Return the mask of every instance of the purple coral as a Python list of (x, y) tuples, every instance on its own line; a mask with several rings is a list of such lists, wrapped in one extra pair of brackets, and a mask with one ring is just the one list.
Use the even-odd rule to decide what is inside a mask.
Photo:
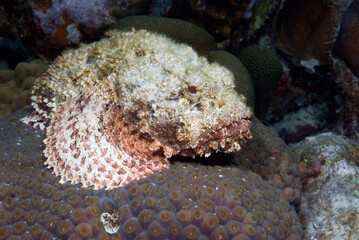
[(301, 195), (302, 185), (297, 165), (289, 149), (281, 138), (278, 137), (278, 133), (273, 129), (264, 126), (258, 119), (254, 119), (252, 123), (251, 132), (254, 137), (243, 145), (241, 150), (233, 154), (237, 157), (237, 162), (242, 165), (246, 165), (265, 180), (269, 180), (273, 182), (278, 189), (282, 189), (289, 202), (295, 205), (299, 205)]
[(64, 22), (63, 18), (63, 14), (66, 14), (78, 24), (82, 24), (88, 27), (92, 27), (97, 28), (102, 26), (106, 20), (110, 19), (111, 17), (110, 13), (111, 9), (111, 2), (108, 0), (80, 0), (76, 1), (66, 0), (53, 0), (51, 7), (44, 12), (41, 10), (33, 10), (33, 14), (40, 19), (41, 23), (40, 24), (45, 33), (49, 34), (55, 32), (58, 24), (62, 24)]
[(43, 166), (45, 160), (42, 154), (44, 137), (42, 133), (33, 129), (24, 127), (18, 120), (25, 115), (23, 111), (0, 120), (0, 132), (2, 137), (0, 147), (0, 184), (0, 230), (1, 236), (7, 238), (11, 236), (40, 238), (97, 238), (102, 239), (111, 235), (105, 231), (101, 218), (102, 213), (118, 213), (119, 230), (111, 236), (126, 239), (138, 237), (154, 239), (174, 238), (213, 239), (293, 239), (301, 239), (302, 231), (297, 214), (287, 201), (282, 192), (256, 174), (243, 167), (206, 166), (198, 164), (173, 162), (168, 169), (137, 181), (133, 181), (125, 187), (110, 191), (87, 189), (75, 185), (58, 183), (59, 179)]
[(70, 16), (75, 22), (83, 24), (88, 27), (101, 27), (105, 20), (110, 18), (111, 2), (108, 0), (79, 0), (75, 1), (69, 0), (62, 0), (62, 6), (63, 12)]

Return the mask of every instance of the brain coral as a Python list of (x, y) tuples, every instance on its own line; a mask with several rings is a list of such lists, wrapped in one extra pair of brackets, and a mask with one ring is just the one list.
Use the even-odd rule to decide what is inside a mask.
[(213, 37), (207, 32), (203, 29), (191, 23), (178, 19), (166, 18), (162, 17), (150, 16), (131, 16), (123, 18), (115, 24), (113, 28), (123, 30), (130, 30), (133, 28), (138, 29), (136, 30), (142, 29), (163, 34), (170, 38), (175, 40), (181, 43), (185, 43), (191, 46), (198, 54), (202, 55), (206, 55), (209, 51), (217, 49), (217, 44)]
[(250, 75), (253, 82), (254, 90), (256, 94), (256, 101), (255, 108), (256, 116), (263, 117), (266, 113), (268, 109), (271, 98), (283, 72), (283, 68), (280, 61), (274, 52), (270, 49), (264, 46), (258, 45), (254, 45), (243, 49), (238, 56), (243, 64), (247, 69)]
[[(0, 202), (0, 239), (167, 239), (301, 239), (302, 231), (297, 215), (280, 190), (276, 189), (274, 182), (266, 181), (245, 167), (231, 166), (210, 166), (197, 163), (186, 163), (174, 162), (169, 169), (156, 173), (137, 181), (133, 181), (126, 186), (113, 190), (96, 190), (66, 183), (58, 184), (59, 178), (52, 174), (43, 164), (45, 160), (42, 153), (44, 134), (40, 131), (25, 126), (18, 121), (27, 113), (23, 110), (0, 120)], [(111, 226), (119, 229), (113, 234), (107, 233), (100, 218), (103, 213), (118, 217)]]
[(237, 163), (241, 165), (245, 165), (250, 169), (261, 176), (266, 180), (273, 180), (277, 188), (282, 190), (289, 201), (291, 203), (296, 206), (299, 206), (301, 196), (302, 184), (300, 177), (300, 173), (295, 159), (283, 140), (278, 137), (278, 133), (273, 129), (267, 127), (255, 118), (252, 125), (251, 130), (253, 138), (243, 144), (241, 150), (234, 153)]
[(14, 112), (19, 109), (23, 108), (31, 104), (30, 96), (31, 98), (31, 88), (36, 78), (41, 76), (42, 74), (48, 67), (47, 63), (41, 60), (34, 60), (31, 62), (22, 62), (18, 64), (14, 70), (0, 70), (0, 117), (8, 115)]
[[(47, 132), (45, 155), (49, 158), (46, 164), (62, 177), (62, 181), (69, 181), (99, 188), (104, 187), (110, 188), (124, 185), (130, 180), (139, 178), (152, 172), (168, 167), (167, 158), (176, 154), (185, 156), (206, 155), (218, 151), (230, 152), (239, 149), (241, 142), (250, 136), (249, 123), (253, 116), (251, 108), (246, 105), (246, 95), (237, 93), (233, 72), (215, 62), (211, 63), (204, 57), (199, 56), (190, 46), (178, 43), (161, 35), (143, 30), (122, 31), (114, 30), (108, 33), (109, 37), (95, 43), (84, 45), (78, 49), (67, 51), (57, 58), (44, 75), (36, 80), (33, 92), (33, 105), (38, 113), (51, 122)], [(134, 168), (133, 173), (129, 173), (129, 168)]]

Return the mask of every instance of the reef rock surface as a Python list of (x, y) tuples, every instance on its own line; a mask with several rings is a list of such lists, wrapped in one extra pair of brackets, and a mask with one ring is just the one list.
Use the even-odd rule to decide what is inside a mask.
[(305, 239), (359, 239), (359, 213), (358, 209), (359, 201), (359, 179), (358, 175), (359, 171), (359, 147), (357, 142), (345, 137), (331, 132), (327, 132), (306, 138), (300, 142), (291, 146), (299, 164), (301, 177), (304, 183), (303, 194), (301, 201), (301, 208), (299, 214), (303, 226)]

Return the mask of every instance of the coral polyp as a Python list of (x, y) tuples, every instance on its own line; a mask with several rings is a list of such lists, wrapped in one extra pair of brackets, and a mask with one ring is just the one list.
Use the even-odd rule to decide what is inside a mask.
[(58, 183), (60, 178), (51, 173), (44, 164), (46, 160), (42, 152), (45, 146), (42, 142), (45, 136), (42, 132), (25, 126), (17, 121), (24, 115), (24, 110), (16, 114), (0, 120), (0, 152), (5, 153), (0, 156), (0, 232), (3, 238), (25, 238), (99, 239), (115, 238), (126, 239), (164, 239), (168, 238), (181, 239), (185, 238), (210, 239), (301, 239), (302, 231), (298, 216), (282, 192), (272, 182), (264, 180), (260, 176), (244, 166), (227, 165), (227, 154), (211, 156), (212, 161), (222, 162), (222, 166), (203, 164), (209, 158), (203, 158), (201, 163), (180, 157), (171, 163), (169, 168), (159, 172), (153, 173), (142, 179), (129, 182), (126, 186), (111, 190), (86, 188), (66, 182), (62, 184)]

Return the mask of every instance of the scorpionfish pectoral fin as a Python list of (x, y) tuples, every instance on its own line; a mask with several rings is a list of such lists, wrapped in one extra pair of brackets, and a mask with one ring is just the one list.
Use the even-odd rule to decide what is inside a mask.
[(51, 122), (47, 129), (47, 136), (45, 140), (46, 147), (44, 152), (47, 159), (45, 163), (49, 168), (53, 168), (54, 173), (61, 176), (61, 182), (65, 182), (69, 181), (73, 184), (81, 183), (85, 187), (93, 187), (97, 189), (105, 188), (110, 189), (123, 186), (133, 180), (137, 180), (154, 172), (160, 171), (169, 167), (169, 163), (165, 156), (161, 153), (161, 145), (154, 140), (147, 138), (127, 124), (118, 106), (115, 102), (93, 94), (86, 94), (79, 97), (71, 99), (53, 114)]

